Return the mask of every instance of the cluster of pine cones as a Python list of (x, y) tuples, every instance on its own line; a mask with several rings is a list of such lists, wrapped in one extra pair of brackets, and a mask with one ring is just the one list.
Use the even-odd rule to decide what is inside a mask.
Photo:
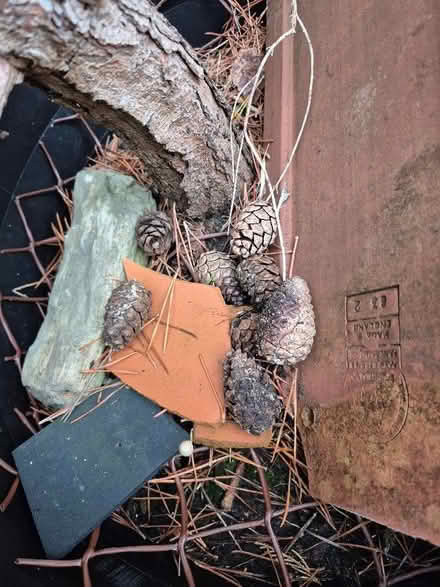
[(271, 257), (262, 255), (275, 239), (277, 231), (276, 215), (272, 205), (264, 202), (254, 202), (247, 205), (241, 212), (231, 232), (230, 246), (232, 255), (217, 251), (210, 251), (202, 253), (197, 262), (196, 271), (199, 281), (203, 283), (215, 285), (220, 288), (227, 304), (242, 305), (249, 303), (256, 305), (260, 304), (265, 297), (278, 286), (281, 281), (279, 270), (277, 265)]
[[(251, 434), (259, 434), (272, 425), (281, 411), (281, 402), (270, 380), (256, 359), (286, 367), (295, 365), (306, 358), (311, 349), (315, 332), (313, 307), (308, 286), (302, 278), (296, 277), (283, 282), (276, 262), (265, 252), (275, 239), (277, 231), (276, 215), (272, 205), (261, 200), (247, 204), (240, 213), (231, 231), (230, 246), (231, 254), (217, 250), (199, 251), (195, 272), (199, 282), (219, 287), (227, 303), (240, 306), (247, 304), (253, 306), (233, 321), (231, 331), (232, 352), (225, 359), (225, 396), (230, 417)], [(104, 341), (113, 349), (123, 349), (140, 331), (151, 313), (151, 294), (141, 283), (130, 281), (122, 284), (114, 290), (106, 308), (104, 326)], [(167, 253), (173, 241), (172, 223), (164, 212), (149, 212), (140, 217), (136, 226), (137, 243), (150, 257)]]
[(234, 320), (231, 329), (231, 339), (233, 350), (226, 358), (224, 365), (225, 379), (225, 397), (230, 417), (245, 430), (253, 434), (260, 434), (274, 423), (281, 410), (281, 401), (270, 379), (257, 361), (288, 367), (295, 365), (306, 358), (311, 349), (315, 332), (314, 315), (309, 289), (305, 281), (299, 277), (282, 281), (278, 265), (266, 251), (275, 239), (277, 231), (276, 215), (272, 205), (261, 201), (249, 203), (241, 212), (231, 232), (230, 247), (232, 255), (214, 250), (202, 253), (198, 260), (196, 270), (199, 281), (219, 287), (227, 303), (237, 305), (249, 304), (253, 307)]

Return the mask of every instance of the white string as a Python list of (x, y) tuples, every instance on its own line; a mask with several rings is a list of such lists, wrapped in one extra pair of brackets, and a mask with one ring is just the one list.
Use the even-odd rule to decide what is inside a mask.
[(308, 94), (308, 99), (306, 109), (300, 129), (295, 143), (293, 147), (288, 160), (278, 180), (275, 185), (275, 190), (277, 190), (287, 171), (295, 155), (306, 125), (309, 115), (311, 107), (314, 81), (314, 52), (310, 37), (306, 28), (298, 14), (297, 19), (300, 26), (306, 39), (309, 50), (310, 60), (310, 74)]
[[(272, 55), (274, 50), (278, 45), (292, 34), (292, 29), (290, 29), (286, 32), (275, 41), (267, 50), (254, 77), (242, 88), (236, 98), (230, 120), (230, 129), (232, 129), (234, 115), (235, 115), (237, 103), (239, 99), (248, 86), (253, 82), (251, 93), (249, 94), (248, 101), (248, 106), (243, 126), (243, 131), (236, 161), (233, 167), (233, 174), (234, 180), (230, 211), (228, 222), (228, 230), (229, 232), (233, 209), (237, 188), (238, 178), (238, 174), (243, 150), (251, 109), (249, 106), (252, 105), (253, 100), (256, 89), (262, 78), (262, 72), (267, 61)], [(231, 152), (232, 160), (234, 160), (234, 154), (233, 139), (231, 135)]]
[[(237, 191), (239, 171), (245, 140), (260, 168), (259, 188), (257, 198), (262, 199), (267, 184), (269, 195), (275, 212), (281, 253), (282, 275), (284, 281), (286, 277), (286, 256), (279, 214), (280, 207), (288, 197), (288, 193), (283, 189), (277, 204), (275, 195), (295, 155), (302, 137), (309, 115), (311, 107), (314, 79), (314, 51), (308, 31), (298, 14), (297, 1), (292, 0), (291, 28), (284, 33), (273, 43), (268, 47), (255, 76), (241, 89), (236, 98), (230, 120), (230, 139), (233, 180), (233, 190), (227, 228), (230, 232), (232, 217)], [(298, 22), (305, 37), (308, 46), (310, 58), (310, 76), (307, 105), (303, 120), (296, 140), (288, 159), (279, 178), (274, 186), (272, 186), (266, 169), (266, 165), (255, 146), (248, 132), (248, 123), (255, 91), (263, 78), (263, 71), (266, 63), (273, 54), (276, 47), (291, 35), (295, 35), (297, 22)], [(235, 158), (233, 127), (233, 120), (239, 100), (250, 84), (252, 84), (252, 88), (248, 98), (248, 105), (244, 122), (242, 135), (239, 146), (237, 157)]]

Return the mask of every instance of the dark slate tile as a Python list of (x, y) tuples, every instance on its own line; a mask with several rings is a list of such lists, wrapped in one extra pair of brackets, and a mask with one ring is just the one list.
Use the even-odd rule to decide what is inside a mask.
[[(154, 475), (162, 464), (177, 453), (180, 442), (189, 438), (188, 434), (167, 414), (153, 418), (161, 410), (157, 405), (125, 386), (103, 404), (76, 423), (58, 421), (48, 426), (16, 449), (13, 454), (34, 520), (47, 556), (51, 558), (61, 558), (71, 551), (77, 544), (141, 486), (144, 481)], [(76, 409), (69, 420), (73, 420), (96, 404), (96, 397), (92, 397)]]

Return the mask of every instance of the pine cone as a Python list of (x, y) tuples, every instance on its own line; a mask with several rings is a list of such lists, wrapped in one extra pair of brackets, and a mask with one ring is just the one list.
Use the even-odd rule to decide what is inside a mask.
[(114, 289), (106, 305), (104, 317), (104, 324), (103, 337), (105, 345), (109, 346), (115, 350), (121, 350), (131, 342), (138, 334), (150, 316), (152, 295), (150, 291), (145, 288), (142, 283), (135, 280), (130, 280), (122, 283)]
[(231, 249), (233, 254), (245, 258), (259, 254), (263, 252), (272, 244), (275, 239), (277, 231), (276, 215), (272, 205), (261, 201), (248, 204), (240, 213), (236, 223), (231, 232)]
[(258, 314), (255, 312), (245, 312), (243, 315), (238, 317), (232, 321), (231, 328), (231, 342), (233, 350), (240, 350), (245, 353), (254, 354), (255, 350), (255, 340), (254, 338), (257, 324)]
[(136, 226), (136, 236), (138, 245), (148, 256), (156, 256), (161, 255), (168, 251), (173, 241), (173, 233), (171, 221), (167, 215), (161, 211), (145, 212), (138, 220)]
[(247, 293), (252, 304), (260, 304), (270, 293), (276, 289), (281, 282), (281, 277), (279, 268), (276, 262), (270, 256), (263, 256), (259, 257), (251, 257), (240, 262), (237, 268), (237, 277), (244, 292)]
[(269, 378), (253, 359), (240, 351), (235, 351), (228, 354), (224, 364), (225, 386), (225, 398), (227, 407), (231, 417), (243, 429), (255, 435), (261, 434), (272, 425), (280, 413), (282, 404), (278, 395), (274, 390), (273, 385)]
[(277, 288), (263, 304), (257, 325), (257, 348), (258, 356), (272, 363), (287, 366), (293, 366), (307, 357), (311, 350), (315, 333), (314, 313), (309, 290), (306, 282), (299, 276), (285, 281)]
[(219, 287), (226, 302), (235, 305), (243, 305), (245, 301), (245, 297), (240, 287), (236, 274), (236, 265), (229, 255), (225, 253), (216, 251), (208, 251), (200, 255), (195, 269), (199, 282)]

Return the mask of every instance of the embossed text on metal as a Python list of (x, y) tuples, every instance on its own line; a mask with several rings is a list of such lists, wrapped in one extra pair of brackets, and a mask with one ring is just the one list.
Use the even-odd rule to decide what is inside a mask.
[(387, 288), (346, 296), (346, 335), (347, 369), (365, 371), (380, 371), (401, 368), (399, 310), (399, 286), (392, 286)]

